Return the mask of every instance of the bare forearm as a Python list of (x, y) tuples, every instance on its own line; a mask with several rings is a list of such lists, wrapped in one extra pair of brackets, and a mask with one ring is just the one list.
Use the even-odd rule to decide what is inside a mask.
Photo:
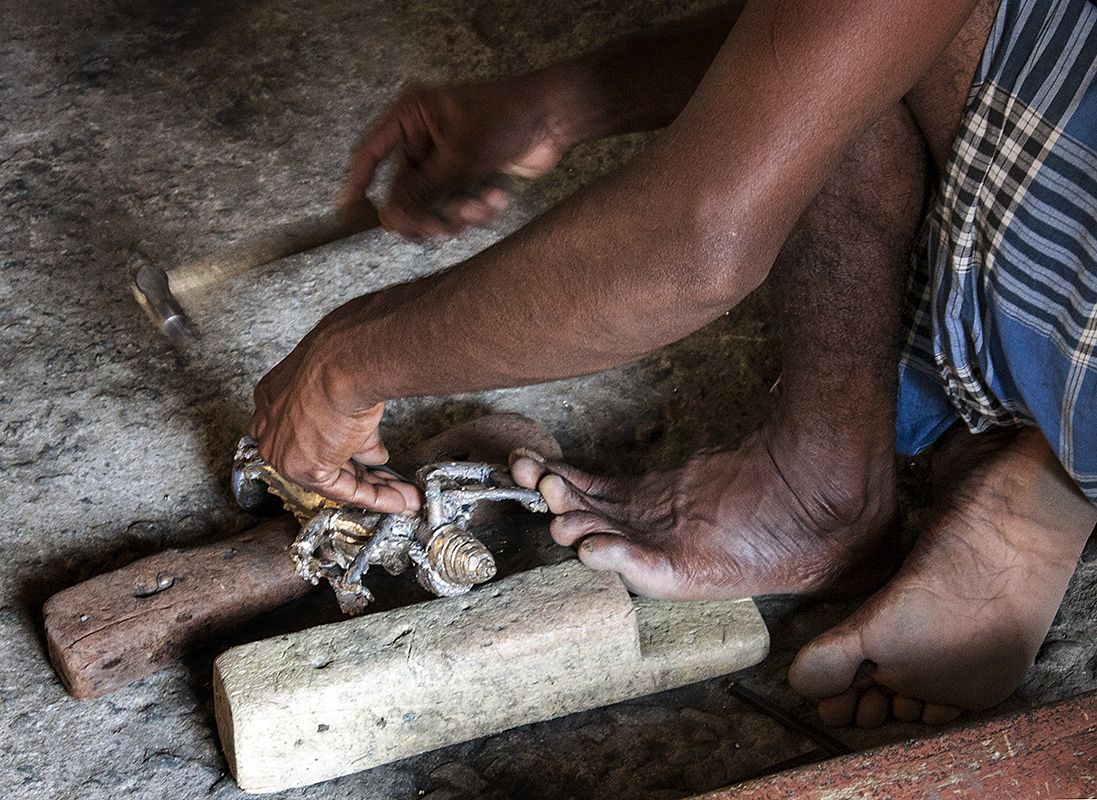
[[(359, 407), (394, 397), (510, 386), (582, 374), (625, 363), (702, 326), (739, 301), (764, 278), (785, 237), (843, 149), (883, 108), (899, 99), (964, 20), (964, 10), (912, 7), (895, 0), (870, 7), (836, 2), (784, 11), (781, 26), (773, 29), (775, 6), (762, 3), (732, 34), (682, 115), (644, 154), (609, 178), (590, 187), (519, 234), (444, 274), (354, 301), (326, 319), (317, 335), (329, 351), (337, 393)], [(956, 18), (937, 28), (935, 38), (923, 46), (912, 33), (932, 29), (935, 15), (949, 11)]]
[(623, 38), (612, 41), (590, 54), (539, 70), (526, 77), (552, 99), (557, 108), (554, 115), (559, 135), (565, 147), (606, 136), (666, 127), (688, 102), (739, 16), (746, 0), (731, 0), (715, 8)]
[(358, 395), (357, 407), (395, 397), (436, 394), (523, 385), (593, 372), (633, 361), (660, 345), (680, 338), (722, 313), (717, 297), (702, 303), (696, 261), (686, 227), (671, 221), (683, 208), (674, 204), (651, 213), (638, 166), (585, 191), (508, 239), (444, 273), (353, 300), (323, 320), (324, 350), (343, 353), (332, 361), (346, 366), (347, 390)]

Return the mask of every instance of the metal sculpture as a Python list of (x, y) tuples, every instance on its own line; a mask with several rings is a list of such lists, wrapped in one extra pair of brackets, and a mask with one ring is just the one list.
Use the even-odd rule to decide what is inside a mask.
[(511, 500), (536, 513), (549, 511), (539, 491), (517, 487), (507, 467), (475, 462), (443, 462), (428, 464), (417, 471), (414, 482), (425, 498), (420, 511), (388, 514), (344, 506), (286, 480), (260, 454), (256, 442), (246, 435), (239, 443), (233, 468), (233, 490), (240, 505), (250, 511), (262, 506), (271, 494), (281, 499), (286, 509), (294, 514), (303, 527), (291, 550), (298, 574), (316, 585), (322, 578), (330, 581), (343, 612), (361, 614), (375, 597), (362, 582), (370, 566), (377, 564), (394, 576), (414, 567), (416, 579), (424, 588), (438, 596), (452, 596), (469, 591), (472, 586), (490, 580), (496, 573), (495, 557), (467, 528), (479, 502)]

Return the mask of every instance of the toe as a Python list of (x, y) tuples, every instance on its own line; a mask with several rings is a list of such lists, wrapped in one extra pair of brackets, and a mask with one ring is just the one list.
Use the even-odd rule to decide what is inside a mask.
[(863, 693), (857, 705), (855, 721), (859, 728), (873, 728), (880, 727), (887, 719), (890, 706), (890, 700), (888, 695), (878, 687), (871, 687)]
[(534, 489), (546, 472), (544, 465), (544, 458), (538, 454), (524, 448), (520, 448), (511, 453), (509, 460), (510, 469), (513, 477), (517, 484), (525, 488)]
[(584, 496), (569, 482), (557, 474), (549, 473), (540, 479), (536, 487), (545, 499), (550, 511), (555, 514), (563, 514), (574, 511), (584, 510), (588, 507)]
[(940, 704), (926, 703), (922, 713), (922, 719), (926, 724), (935, 725), (941, 725), (955, 720), (964, 710), (958, 707)]
[(832, 697), (841, 694), (851, 687), (865, 656), (859, 638), (853, 629), (843, 625), (820, 635), (803, 647), (797, 655), (789, 671), (789, 682), (795, 690), (806, 697), (817, 699)]
[(592, 569), (617, 572), (630, 591), (643, 596), (674, 600), (693, 599), (684, 595), (669, 560), (660, 552), (636, 543), (621, 536), (605, 534), (588, 535), (581, 541), (578, 551), (579, 559)]
[(825, 725), (836, 727), (847, 726), (853, 721), (861, 694), (860, 690), (852, 688), (840, 694), (820, 700), (817, 706), (817, 711), (820, 718)]
[(521, 448), (511, 453), (510, 466), (512, 476), (521, 487), (538, 489), (544, 497), (552, 513), (561, 514), (578, 510), (587, 510), (595, 506), (603, 506), (607, 503), (606, 491), (612, 482), (588, 474), (562, 461), (545, 457), (529, 449)]
[(595, 533), (611, 533), (616, 534), (621, 533), (608, 523), (606, 519), (600, 515), (586, 511), (574, 511), (561, 514), (553, 519), (550, 525), (550, 534), (557, 543), (566, 546), (573, 546), (585, 537)]
[(923, 711), (924, 705), (923, 701), (915, 698), (901, 695), (898, 695), (892, 699), (892, 712), (895, 718), (903, 722), (915, 722), (921, 719)]
[(592, 475), (571, 465), (564, 461), (557, 459), (547, 458), (543, 460), (544, 472), (556, 474), (574, 487), (579, 492), (584, 494), (603, 495), (614, 481)]

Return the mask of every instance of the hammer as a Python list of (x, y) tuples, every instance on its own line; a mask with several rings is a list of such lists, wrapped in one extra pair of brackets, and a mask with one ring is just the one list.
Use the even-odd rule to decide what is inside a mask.
[(139, 255), (135, 257), (138, 267), (132, 285), (133, 294), (155, 325), (170, 338), (189, 334), (189, 322), (180, 300), (186, 294), (290, 256), (322, 246), (383, 225), (377, 209), (368, 201), (364, 201), (354, 207), (326, 213), (256, 233), (229, 247), (215, 257), (189, 263), (168, 272), (146, 261)]

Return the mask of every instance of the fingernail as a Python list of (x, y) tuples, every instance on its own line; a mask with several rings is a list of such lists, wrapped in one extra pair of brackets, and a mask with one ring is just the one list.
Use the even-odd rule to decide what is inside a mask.
[(519, 447), (514, 450), (512, 454), (512, 458), (526, 458), (542, 464), (546, 461), (546, 458), (537, 452), (527, 448)]

